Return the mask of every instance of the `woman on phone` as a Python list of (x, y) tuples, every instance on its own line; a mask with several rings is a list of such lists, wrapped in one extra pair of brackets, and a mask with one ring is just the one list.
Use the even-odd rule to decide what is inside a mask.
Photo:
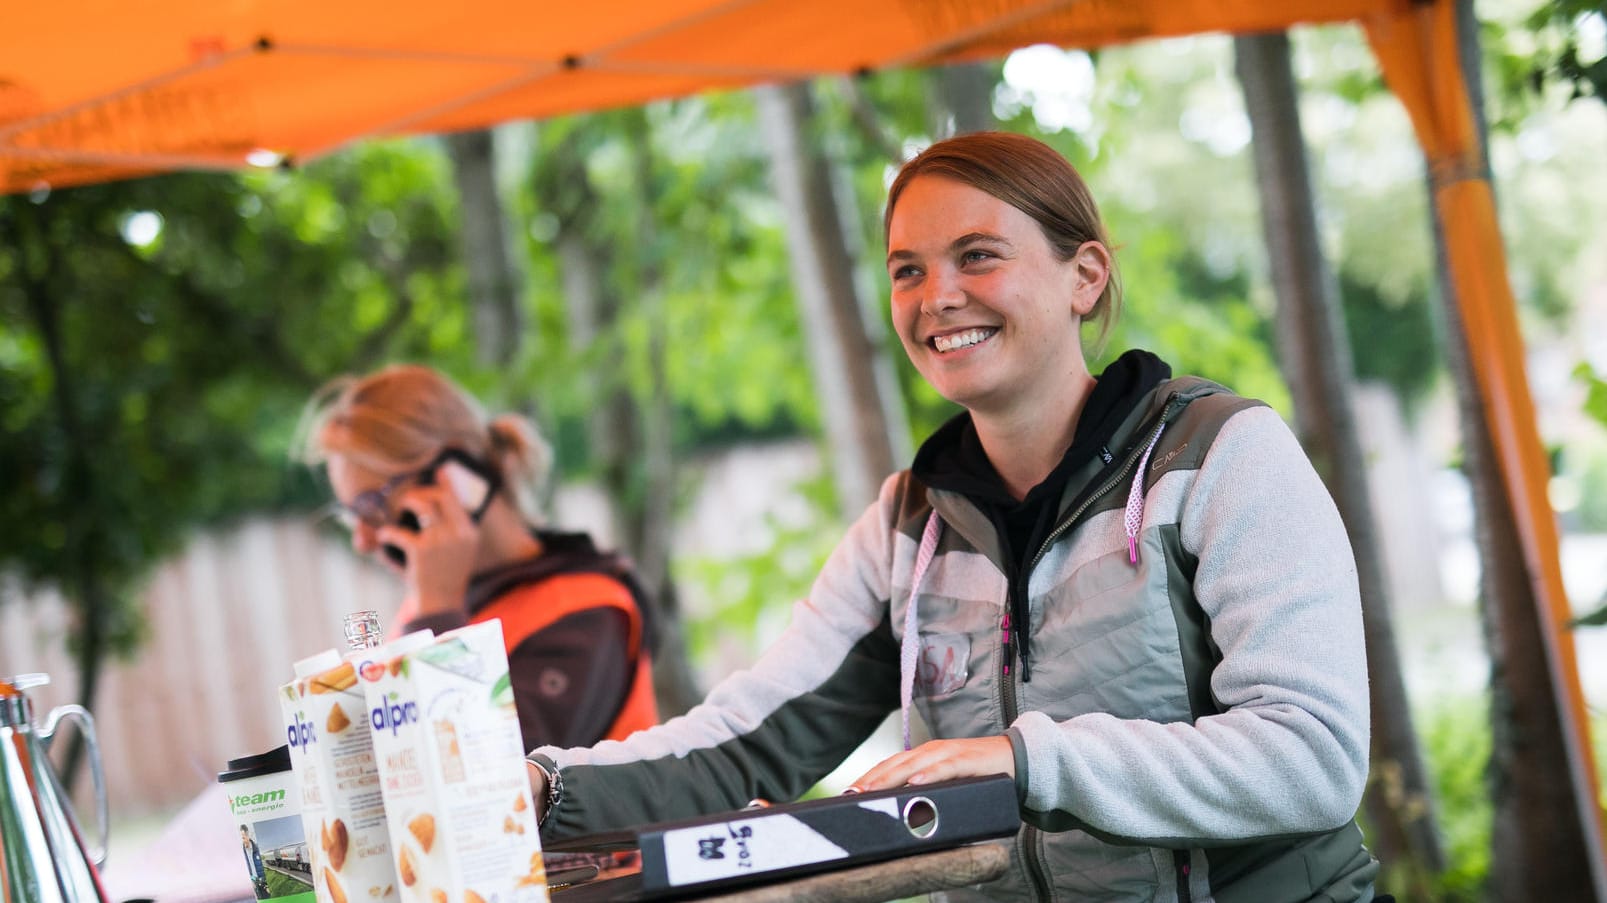
[(628, 563), (616, 555), (600, 553), (587, 535), (541, 528), (534, 498), (547, 477), (551, 451), (527, 419), (509, 413), (488, 421), (478, 404), (445, 376), (425, 366), (396, 365), (364, 377), (338, 377), (313, 396), (304, 451), (309, 463), (324, 465), (342, 521), (350, 528), (354, 550), (374, 557), (400, 576), (406, 590), (393, 634), (428, 628), (438, 633), (493, 617), (502, 621), (518, 715), (527, 750), (539, 744), (583, 745), (622, 737), (657, 722), (649, 652), (650, 626), (645, 596)]
[(1108, 325), (1118, 303), (1115, 261), (1092, 195), (1070, 164), (1047, 145), (1019, 135), (980, 133), (940, 141), (905, 165), (891, 187), (885, 217), (893, 324), (912, 363), (932, 386), (965, 409), (923, 443), (909, 470), (893, 475), (834, 552), (781, 638), (751, 669), (730, 676), (685, 717), (597, 749), (539, 749), (529, 757), (545, 839), (735, 808), (752, 798), (795, 800), (852, 751), (890, 711), (917, 712), (933, 739), (892, 755), (854, 782), (864, 792), (998, 773), (1014, 776), (1023, 824), (1003, 878), (950, 899), (1149, 901), (1371, 901), (1377, 868), (1353, 819), (1368, 770), (1368, 702), (1359, 595), (1347, 536), (1333, 503), (1278, 413), (1198, 377), (1175, 377), (1155, 355), (1131, 350), (1093, 377), (1081, 349), (1084, 323)]

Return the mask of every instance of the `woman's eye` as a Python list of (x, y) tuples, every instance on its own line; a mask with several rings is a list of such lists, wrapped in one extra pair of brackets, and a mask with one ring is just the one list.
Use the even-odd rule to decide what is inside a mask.
[(994, 255), (987, 251), (979, 249), (971, 249), (962, 253), (961, 257), (962, 263), (972, 263), (984, 260), (991, 259)]
[(891, 276), (892, 280), (896, 281), (913, 276), (917, 275), (919, 272), (918, 268), (912, 265), (904, 265), (896, 268), (892, 271)]

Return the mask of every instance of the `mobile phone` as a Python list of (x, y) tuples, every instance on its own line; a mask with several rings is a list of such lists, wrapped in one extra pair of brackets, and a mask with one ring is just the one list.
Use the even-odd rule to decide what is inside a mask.
[[(500, 482), (495, 471), (488, 466), (456, 448), (446, 448), (420, 474), (416, 482), (420, 485), (434, 485), (438, 482), (448, 486), (474, 522), (478, 523), (488, 507)], [(421, 527), (416, 515), (411, 511), (403, 508), (396, 518), (396, 525), (417, 533)], [(384, 544), (383, 550), (387, 557), (399, 566), (406, 566), (406, 555), (404, 550), (392, 544)]]

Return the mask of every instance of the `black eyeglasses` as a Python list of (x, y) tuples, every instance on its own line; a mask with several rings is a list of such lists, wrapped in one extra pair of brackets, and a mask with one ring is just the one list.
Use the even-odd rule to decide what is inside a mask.
[(330, 507), (330, 512), (346, 529), (354, 531), (360, 523), (376, 529), (384, 526), (391, 521), (390, 499), (397, 491), (428, 473), (430, 468), (390, 477), (381, 486), (358, 493), (349, 503), (333, 502)]

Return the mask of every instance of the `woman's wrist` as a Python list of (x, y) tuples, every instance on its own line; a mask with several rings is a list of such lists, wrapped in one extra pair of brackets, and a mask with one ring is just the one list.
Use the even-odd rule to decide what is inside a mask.
[(410, 601), (414, 603), (413, 610), (420, 616), (428, 616), (463, 612), (463, 596), (461, 592), (454, 596), (444, 594), (423, 592), (413, 594)]
[(538, 827), (544, 826), (545, 822), (561, 800), (563, 792), (563, 784), (560, 770), (551, 759), (543, 755), (532, 753), (526, 757), (527, 771), (530, 778)]

